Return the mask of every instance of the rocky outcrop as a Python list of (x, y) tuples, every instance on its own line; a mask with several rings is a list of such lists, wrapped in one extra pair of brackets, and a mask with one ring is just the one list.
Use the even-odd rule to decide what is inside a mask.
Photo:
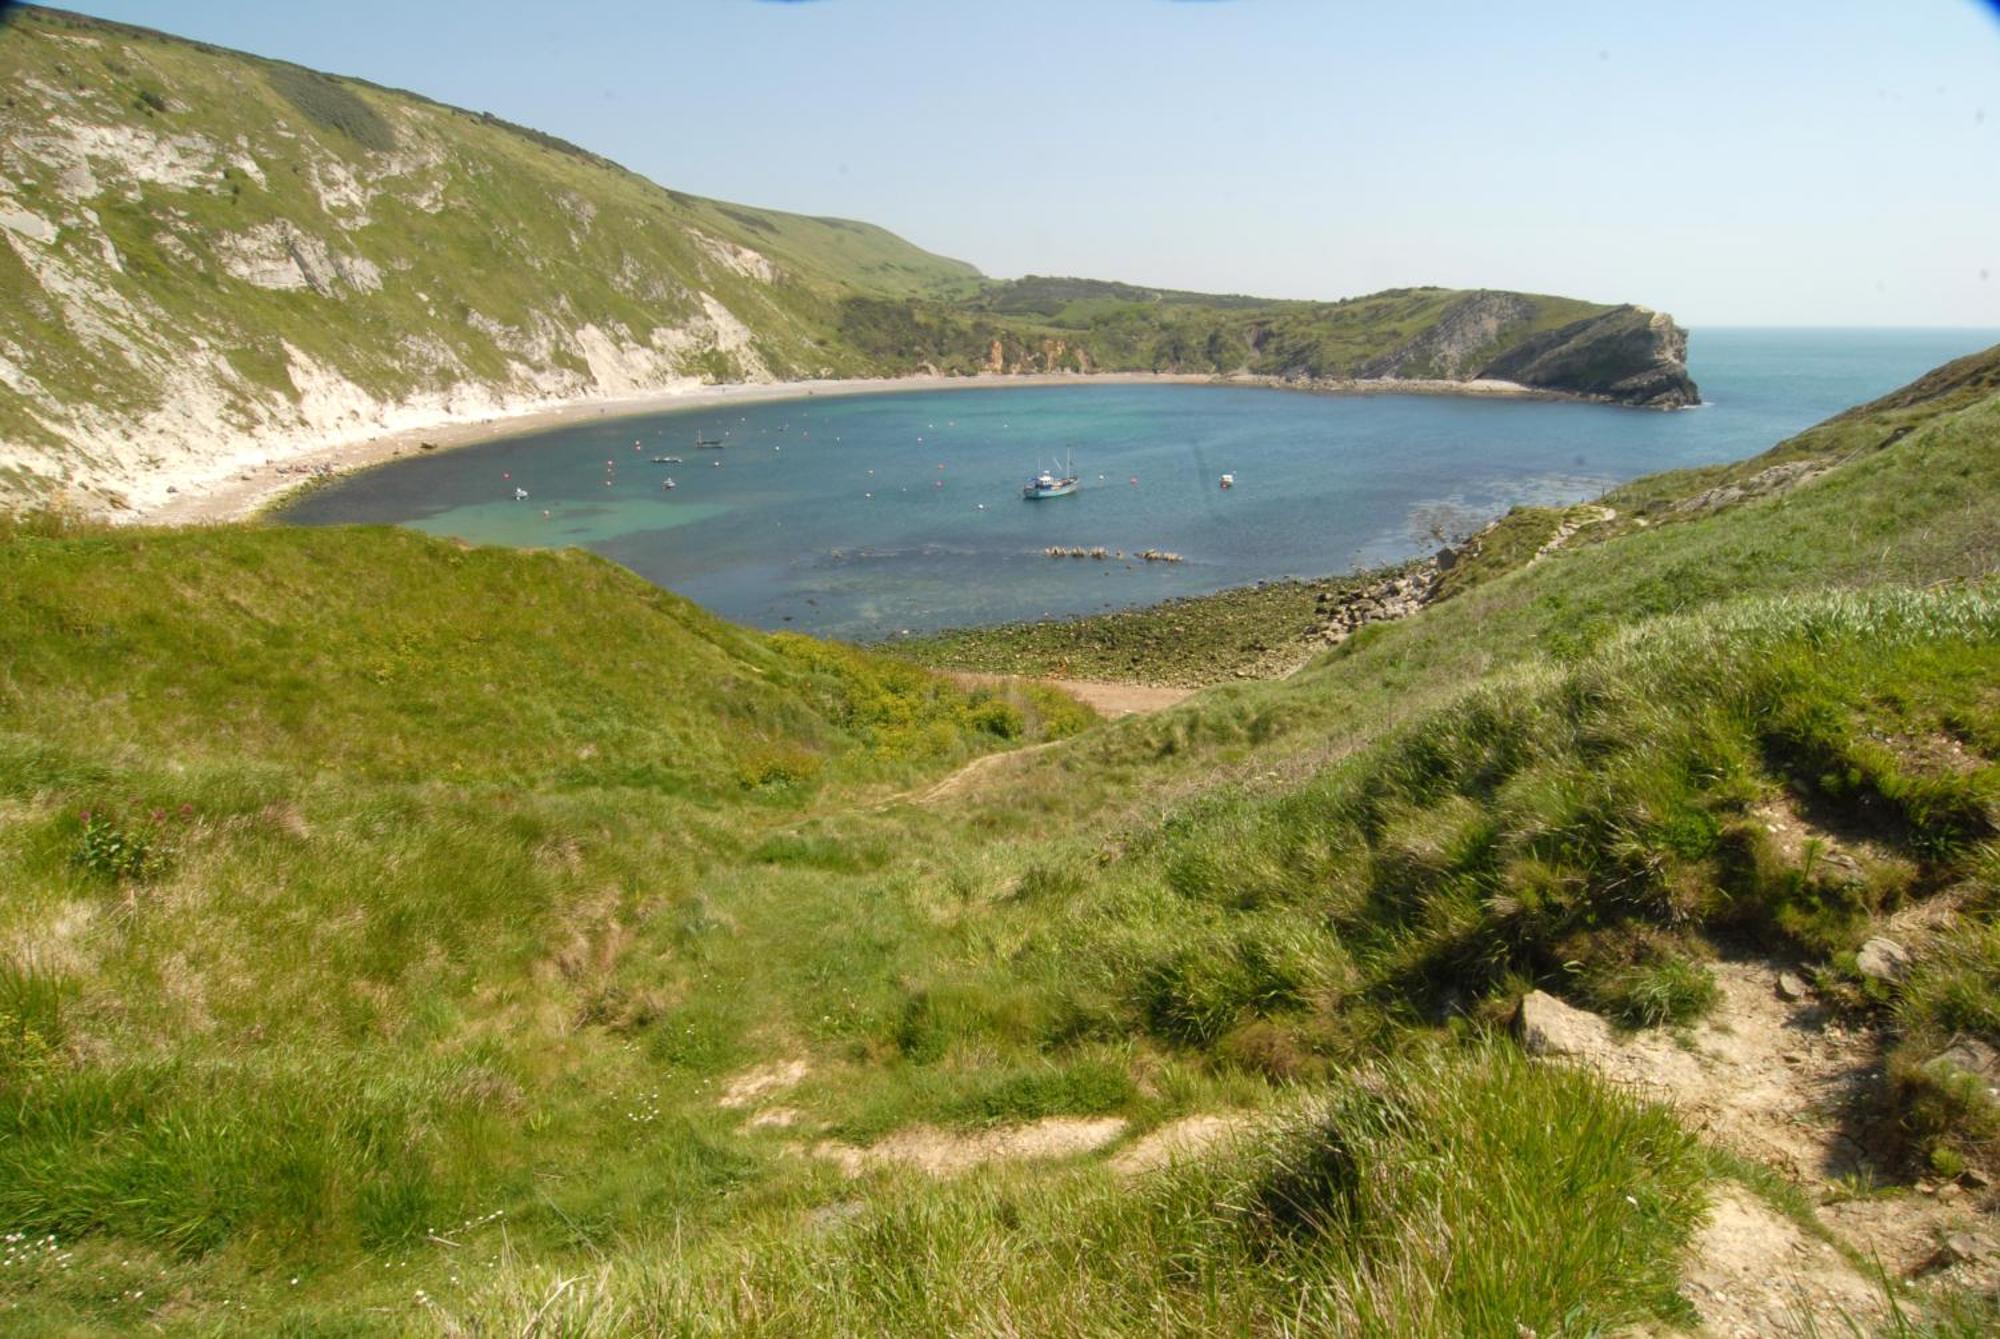
[(1481, 290), (1463, 295), (1436, 321), (1402, 345), (1359, 366), (1358, 378), (1462, 381), (1505, 381), (1532, 388), (1639, 406), (1671, 408), (1699, 403), (1699, 393), (1686, 368), (1686, 333), (1664, 314), (1629, 305), (1609, 309), (1549, 330), (1532, 330), (1541, 313), (1537, 300), (1520, 293)]
[(1451, 549), (1442, 554), (1342, 593), (1322, 592), (1315, 601), (1313, 637), (1327, 646), (1338, 646), (1368, 624), (1398, 620), (1420, 611), (1434, 596), (1442, 566), (1450, 562)]
[(1478, 369), (1478, 377), (1511, 381), (1528, 386), (1643, 407), (1678, 408), (1700, 403), (1699, 391), (1688, 372), (1686, 361), (1686, 332), (1663, 313), (1628, 304), (1527, 338)]
[(1392, 378), (1464, 380), (1487, 375), (1479, 370), (1482, 358), (1534, 321), (1536, 305), (1522, 293), (1480, 291), (1469, 294), (1449, 308), (1440, 319), (1402, 346), (1363, 364), (1357, 373), (1363, 379)]

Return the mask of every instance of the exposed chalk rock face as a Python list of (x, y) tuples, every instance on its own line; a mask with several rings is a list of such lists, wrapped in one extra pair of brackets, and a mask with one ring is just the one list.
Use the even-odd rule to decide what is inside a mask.
[[(86, 509), (115, 515), (311, 447), (586, 398), (666, 392), (718, 379), (766, 380), (827, 361), (816, 344), (819, 295), (792, 292), (778, 263), (729, 229), (775, 236), (777, 216), (676, 196), (554, 140), (381, 90), (329, 80), (394, 126), (389, 149), (374, 147), (272, 92), (256, 58), (206, 50), (165, 96), (137, 99), (125, 82), (148, 70), (147, 39), (104, 28), (80, 46), (69, 30), (90, 20), (30, 13), (0, 43), (0, 79), (14, 96), (0, 111), (0, 264), (19, 271), (23, 297), (0, 310), (0, 505), (61, 493)], [(866, 225), (843, 225), (843, 243), (880, 247), (917, 270), (930, 258)], [(802, 233), (834, 234), (832, 224), (799, 219)]]
[(0, 228), (24, 238), (45, 244), (54, 242), (61, 231), (56, 225), (26, 209), (9, 203), (0, 204)]
[(777, 278), (776, 269), (768, 259), (754, 249), (700, 232), (696, 231), (690, 235), (704, 253), (735, 274), (769, 284)]
[(322, 296), (375, 292), (382, 287), (381, 270), (364, 257), (336, 252), (320, 239), (304, 233), (284, 219), (245, 232), (216, 239), (215, 250), (226, 272), (256, 287), (280, 291), (306, 289)]

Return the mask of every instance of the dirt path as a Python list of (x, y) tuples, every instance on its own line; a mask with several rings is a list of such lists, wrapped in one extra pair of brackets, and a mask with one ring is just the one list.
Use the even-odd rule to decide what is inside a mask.
[(1745, 958), (1713, 965), (1719, 1000), (1706, 1019), (1674, 1035), (1656, 1031), (1620, 1037), (1601, 1019), (1536, 993), (1523, 1011), (1524, 1039), (1532, 1051), (1589, 1065), (1615, 1083), (1672, 1106), (1705, 1138), (1779, 1174), (1822, 1205), (1817, 1215), (1834, 1242), (1806, 1230), (1740, 1187), (1724, 1184), (1687, 1263), (1683, 1292), (1703, 1318), (1705, 1333), (1730, 1336), (1845, 1334), (1883, 1318), (1882, 1286), (1854, 1260), (1878, 1260), (1893, 1279), (1948, 1278), (1952, 1284), (1991, 1288), (2000, 1275), (1992, 1258), (1940, 1258), (1947, 1241), (1991, 1242), (1993, 1219), (1956, 1185), (1898, 1186), (1893, 1135), (1885, 1120), (1884, 1037), (1842, 1025), (1785, 962)]
[(1577, 510), (1583, 513), (1561, 522), (1552, 536), (1537, 551), (1530, 560), (1530, 564), (1565, 546), (1574, 535), (1586, 528), (1607, 523), (1617, 517), (1615, 509), (1598, 504), (1592, 504)]
[(1004, 769), (1016, 760), (1031, 756), (1052, 747), (1056, 740), (1016, 750), (984, 755), (971, 761), (921, 792), (907, 792), (886, 802), (892, 804), (911, 800), (920, 805), (928, 805), (965, 792), (986, 776)]
[(995, 687), (1017, 682), (1038, 682), (1058, 689), (1083, 702), (1108, 719), (1163, 710), (1178, 704), (1200, 690), (1194, 688), (997, 674), (966, 671), (942, 671), (953, 681), (965, 687)]
[[(1023, 677), (948, 671), (948, 677), (965, 687), (989, 687), (1012, 682), (1038, 682), (1062, 689), (1111, 719), (1161, 710), (1181, 702), (1198, 689), (1051, 679), (1028, 680)], [(1053, 746), (1056, 740), (1017, 749), (978, 757), (926, 788), (894, 795), (870, 807), (880, 809), (907, 802), (925, 806), (965, 793), (987, 778)]]

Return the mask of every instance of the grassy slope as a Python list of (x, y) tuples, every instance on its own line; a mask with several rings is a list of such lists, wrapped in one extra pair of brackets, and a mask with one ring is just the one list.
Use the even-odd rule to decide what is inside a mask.
[[(519, 352), (467, 321), (475, 315), (533, 337), (538, 321), (627, 331), (637, 340), (701, 316), (700, 292), (713, 294), (757, 335), (757, 353), (779, 376), (874, 371), (833, 338), (837, 301), (853, 291), (899, 295), (954, 292), (978, 277), (971, 266), (928, 254), (875, 226), (726, 204), (664, 190), (574, 146), (424, 99), (95, 20), (33, 10), (0, 39), (0, 76), (16, 93), (0, 120), (26, 136), (50, 116), (128, 129), (140, 138), (246, 147), (263, 180), (223, 165), (192, 187), (144, 182), (123, 190), (119, 172), (96, 160), (106, 189), (91, 202), (121, 268), (103, 265), (94, 227), (66, 227), (53, 253), (111, 293), (109, 319), (144, 346), (178, 351), (204, 340), (244, 379), (236, 394), (294, 394), (281, 342), (302, 350), (374, 394), (393, 398), (471, 378), (504, 383)], [(100, 344), (81, 336), (11, 250), (0, 249), (0, 291), (12, 295), (1, 330), (48, 401), (93, 398), (102, 409), (133, 413), (151, 406), (160, 386), (149, 373), (106, 378)], [(378, 292), (271, 291), (228, 277), (217, 259), (221, 239), (280, 221), (378, 267), (385, 278)], [(14, 189), (26, 207), (57, 219), (69, 213), (55, 169), (31, 157)], [(698, 234), (750, 246), (780, 267), (775, 284), (738, 274), (703, 251)], [(23, 399), (0, 404), (0, 435), (27, 442), (46, 436)], [(748, 370), (740, 357), (711, 350), (686, 366), (687, 373), (736, 380)], [(322, 186), (346, 178), (365, 182), (373, 198), (356, 209)], [(374, 131), (353, 134), (338, 117), (358, 102)], [(584, 372), (580, 358), (558, 348), (550, 366)]]
[[(1054, 701), (979, 705), (867, 656), (735, 631), (589, 557), (480, 551), (380, 530), (51, 535), (17, 529), (0, 546), (0, 748), (5, 748), (0, 1219), (60, 1244), (1, 1283), (26, 1328), (192, 1326), (343, 1325), (386, 1314), (426, 1329), (429, 1303), (517, 1330), (579, 1268), (611, 1271), (557, 1297), (565, 1325), (934, 1330), (942, 1325), (1101, 1330), (1259, 1326), (1296, 1315), (1393, 1334), (1674, 1314), (1668, 1262), (1696, 1207), (1700, 1165), (1671, 1127), (1591, 1088), (1461, 1044), (1533, 980), (1638, 1021), (1699, 1009), (1711, 936), (1742, 935), (1809, 955), (1858, 1010), (1893, 1005), (1916, 1059), (1954, 1028), (2000, 1036), (1990, 920), (2000, 614), (1973, 583), (1991, 575), (2000, 399), (1961, 400), (1798, 491), (1627, 534), (1479, 584), (1411, 621), (1366, 633), (1291, 681), (1229, 689), (1025, 759), (949, 805), (881, 802), (1000, 736), (1074, 727)], [(1062, 1174), (1002, 1170), (945, 1190), (886, 1172), (856, 1191), (794, 1146), (898, 1130), (1110, 1112), (1143, 1127), (1189, 1110), (1271, 1107), (1303, 1080), (1335, 1114), (1284, 1120), (1248, 1152), (1130, 1193), (1090, 1162)], [(1845, 957), (1873, 913), (1951, 886), (1966, 904), (1954, 945), (1888, 1001), (1854, 983)], [(1746, 814), (1777, 793), (1833, 823), (1866, 823), (1889, 854), (1856, 880), (1786, 865)], [(1905, 1089), (1917, 1155), (1991, 1163), (1989, 1116), (1915, 1076)], [(813, 1069), (785, 1099), (805, 1128), (750, 1127), (714, 1102), (723, 1075), (788, 1055)], [(1644, 1227), (1599, 1240), (1534, 1217), (1583, 1179), (1611, 1207), (1639, 1199)], [(1589, 1114), (1559, 1138), (1507, 1124), (1555, 1101)], [(1489, 1243), (1450, 1269), (1423, 1242)], [(1373, 1174), (1418, 1161), (1436, 1180)], [(1939, 768), (1940, 738), (1972, 762)]]

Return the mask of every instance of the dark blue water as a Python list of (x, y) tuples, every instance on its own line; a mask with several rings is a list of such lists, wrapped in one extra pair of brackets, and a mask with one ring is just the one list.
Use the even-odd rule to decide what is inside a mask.
[[(572, 426), (392, 464), (314, 492), (287, 515), (294, 523), (394, 522), (486, 543), (586, 546), (736, 621), (866, 639), (949, 626), (1105, 610), (1287, 575), (1319, 575), (1398, 559), (1436, 548), (1433, 527), (1468, 528), (1516, 504), (1577, 501), (1639, 474), (1748, 456), (1843, 408), (1895, 388), (1941, 362), (1995, 343), (1995, 332), (1718, 330), (1693, 335), (1689, 362), (1709, 404), (1672, 414), (1573, 403), (1414, 396), (1331, 396), (1228, 387), (1097, 385), (829, 397), (695, 410)], [(1024, 503), (1018, 489), (1039, 463), (1071, 451), (1085, 486), (1073, 497)], [(1124, 560), (1048, 559), (1046, 546), (1103, 546)], [(1179, 564), (1143, 563), (1135, 554), (1150, 547), (1182, 554)], [(693, 450), (696, 434), (728, 437), (722, 451)], [(652, 464), (655, 454), (681, 455), (685, 464)], [(1233, 491), (1216, 486), (1223, 471), (1236, 475)]]

